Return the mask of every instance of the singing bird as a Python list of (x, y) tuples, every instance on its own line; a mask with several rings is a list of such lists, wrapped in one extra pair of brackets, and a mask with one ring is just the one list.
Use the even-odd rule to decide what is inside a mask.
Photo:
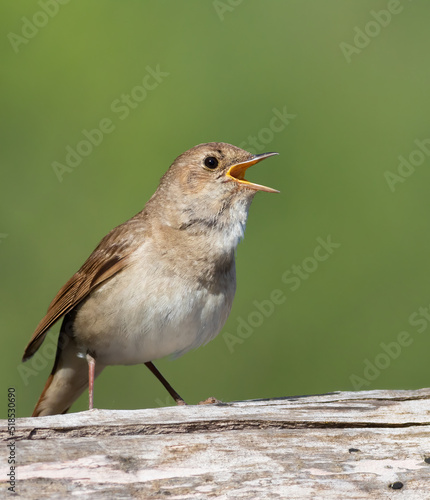
[(169, 355), (179, 356), (213, 339), (221, 330), (229, 315), (236, 287), (235, 250), (244, 233), (250, 204), (257, 191), (278, 192), (274, 189), (247, 181), (243, 176), (249, 167), (277, 153), (253, 154), (227, 143), (212, 142), (195, 146), (178, 157), (163, 176), (157, 189), (142, 211), (107, 234), (82, 266), (61, 289), (52, 301), (46, 314), (37, 327), (24, 353), (23, 362), (33, 356), (42, 343), (49, 328), (63, 316), (54, 366), (32, 415), (39, 416), (65, 413), (85, 389), (89, 386), (89, 409), (93, 407), (94, 380), (107, 365), (146, 364), (180, 405), (185, 403), (151, 362)]

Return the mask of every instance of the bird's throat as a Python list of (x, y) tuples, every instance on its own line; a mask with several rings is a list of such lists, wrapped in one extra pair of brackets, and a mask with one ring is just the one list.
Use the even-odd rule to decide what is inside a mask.
[(209, 252), (224, 254), (229, 254), (235, 251), (238, 244), (243, 239), (246, 225), (249, 207), (249, 203), (241, 202), (243, 203), (236, 203), (234, 207), (228, 207), (221, 210), (213, 217), (199, 217), (196, 213), (192, 214), (184, 214), (184, 220), (181, 224), (180, 229), (186, 232), (190, 237), (194, 236), (198, 236), (203, 238)]

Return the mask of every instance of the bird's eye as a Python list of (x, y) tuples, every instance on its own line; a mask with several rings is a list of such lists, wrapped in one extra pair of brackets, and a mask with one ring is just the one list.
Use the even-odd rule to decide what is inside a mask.
[(204, 164), (205, 166), (211, 169), (215, 169), (218, 165), (218, 163), (219, 163), (217, 158), (210, 156), (206, 158), (205, 157)]

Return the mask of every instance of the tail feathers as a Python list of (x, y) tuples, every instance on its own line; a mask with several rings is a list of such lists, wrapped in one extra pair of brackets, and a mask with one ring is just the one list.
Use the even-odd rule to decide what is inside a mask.
[[(85, 358), (78, 357), (78, 348), (72, 339), (57, 355), (57, 359), (52, 372), (37, 403), (32, 415), (34, 417), (66, 413), (75, 400), (81, 395), (88, 386), (88, 364)], [(96, 363), (95, 372), (96, 377), (102, 370), (105, 367)]]

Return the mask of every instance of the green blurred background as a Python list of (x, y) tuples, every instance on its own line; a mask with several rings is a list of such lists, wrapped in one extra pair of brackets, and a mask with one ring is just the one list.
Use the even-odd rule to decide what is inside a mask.
[[(163, 359), (155, 363), (186, 401), (193, 403), (212, 395), (225, 401), (360, 389), (392, 388), (401, 389), (428, 387), (430, 342), (426, 308), (430, 302), (428, 266), (430, 244), (429, 219), (430, 131), (429, 103), (430, 69), (428, 62), (430, 5), (425, 1), (242, 1), (106, 1), (55, 3), (45, 0), (1, 3), (1, 218), (0, 222), (1, 304), (1, 414), (6, 415), (6, 388), (16, 387), (18, 416), (29, 416), (51, 369), (58, 325), (51, 332), (43, 353), (24, 365), (19, 364), (24, 347), (57, 291), (80, 266), (99, 241), (112, 228), (138, 212), (153, 193), (163, 173), (178, 154), (201, 142), (222, 141), (264, 152), (277, 151), (281, 154), (254, 168), (247, 178), (280, 189), (281, 195), (257, 194), (251, 208), (245, 240), (238, 248), (238, 286), (233, 310), (223, 332), (211, 343), (174, 361)], [(144, 366), (108, 367), (96, 382), (95, 403), (98, 408), (141, 408), (172, 404), (161, 385)], [(66, 151), (85, 139), (82, 130), (96, 129), (103, 118), (111, 119), (114, 130), (75, 167), (58, 178), (51, 163), (65, 163)], [(143, 82), (149, 67), (165, 73), (141, 101), (121, 113), (110, 106)], [(326, 260), (317, 262), (313, 256), (319, 242), (330, 237), (337, 245)], [(85, 393), (73, 407), (73, 412), (88, 407)], [(404, 167), (398, 178), (399, 155), (417, 167)], [(279, 299), (276, 305), (267, 304), (275, 289)], [(274, 118), (278, 112), (290, 115), (283, 123)], [(256, 302), (265, 308), (265, 317)]]

